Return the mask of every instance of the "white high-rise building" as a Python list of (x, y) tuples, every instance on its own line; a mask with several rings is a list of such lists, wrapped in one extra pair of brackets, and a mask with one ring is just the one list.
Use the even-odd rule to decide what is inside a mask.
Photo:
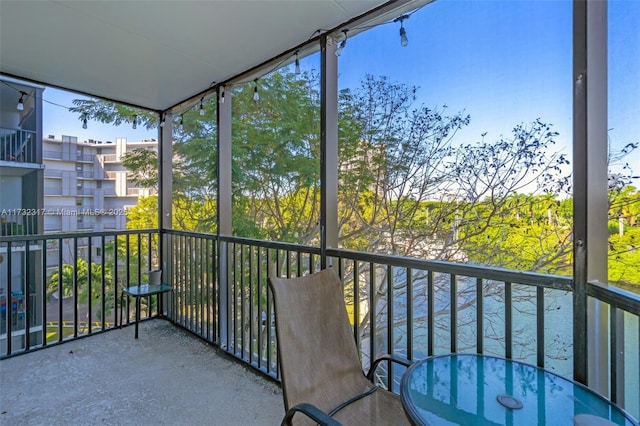
[(127, 142), (126, 138), (117, 138), (115, 142), (89, 139), (81, 142), (75, 136), (64, 136), (60, 138), (50, 135), (43, 138), (44, 188), (44, 208), (47, 213), (44, 218), (44, 232), (100, 231), (121, 230), (126, 228), (125, 210), (136, 205), (139, 198), (157, 193), (154, 188), (139, 188), (133, 184), (123, 164), (123, 158), (126, 153), (134, 150), (143, 149), (157, 151), (157, 141), (152, 139), (135, 142)]
[[(126, 153), (141, 149), (157, 151), (157, 140), (151, 139), (135, 142), (127, 142), (126, 138), (117, 138), (115, 142), (89, 139), (81, 142), (75, 136), (63, 136), (58, 139), (53, 135), (43, 138), (44, 190), (44, 234), (65, 233), (80, 231), (97, 232), (126, 229), (126, 210), (137, 205), (139, 198), (157, 193), (155, 188), (140, 188), (135, 186), (123, 164), (123, 160)], [(77, 251), (69, 239), (65, 239), (62, 248), (62, 263), (72, 263)], [(91, 258), (92, 262), (99, 262), (102, 254), (100, 250), (99, 237), (93, 237)], [(59, 255), (57, 246), (51, 246), (47, 251), (47, 265), (57, 265)], [(87, 259), (88, 242), (86, 238), (78, 239), (77, 255)]]

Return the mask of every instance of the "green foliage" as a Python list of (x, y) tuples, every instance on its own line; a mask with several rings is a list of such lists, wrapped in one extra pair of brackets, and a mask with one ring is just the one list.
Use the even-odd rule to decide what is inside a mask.
[(126, 225), (128, 229), (158, 229), (158, 195), (150, 195), (152, 196), (138, 198), (138, 204), (126, 210), (127, 221)]
[[(202, 201), (184, 196), (185, 195), (176, 194), (173, 199), (172, 209), (173, 213), (172, 218), (172, 225), (174, 229), (178, 229), (195, 231), (207, 233), (216, 233), (216, 228), (215, 217), (212, 213), (216, 211), (216, 200), (206, 199)], [(152, 195), (145, 197), (139, 197), (137, 206), (127, 209), (127, 229), (141, 230), (142, 229), (157, 229), (158, 225), (158, 195)]]
[[(476, 205), (476, 210), (461, 220), (459, 235), (469, 240), (465, 247), (465, 252), (471, 262), (514, 269), (568, 275), (572, 274), (572, 246), (571, 242), (572, 222), (572, 214), (562, 215), (561, 204), (551, 195), (528, 196), (516, 194), (508, 196), (502, 208), (496, 210), (490, 202), (484, 202)], [(482, 232), (477, 231), (478, 226), (482, 227)]]
[[(470, 117), (462, 113), (446, 115), (446, 107), (435, 109), (415, 104), (417, 88), (390, 82), (384, 77), (367, 76), (356, 90), (345, 90), (341, 93), (340, 186), (340, 208), (341, 244), (347, 248), (461, 262), (468, 261), (511, 268), (543, 269), (550, 263), (557, 266), (556, 270), (564, 270), (569, 249), (566, 229), (548, 231), (542, 237), (537, 229), (520, 228), (523, 235), (536, 235), (536, 247), (544, 246), (549, 252), (539, 262), (518, 259), (523, 238), (517, 239), (515, 231), (520, 225), (504, 219), (542, 200), (517, 194), (528, 188), (562, 191), (567, 185), (567, 177), (562, 174), (562, 166), (568, 163), (565, 157), (551, 152), (557, 133), (540, 120), (515, 126), (511, 137), (501, 137), (496, 141), (484, 141), (464, 144), (453, 144), (456, 132), (469, 123)], [(536, 249), (529, 257), (535, 258)]]
[[(620, 186), (610, 185), (609, 198), (610, 207), (609, 212), (609, 251), (608, 274), (610, 281), (620, 283), (635, 291), (640, 293), (640, 190), (630, 185)], [(634, 283), (636, 287), (629, 287)]]
[(79, 120), (87, 119), (88, 120), (94, 120), (105, 123), (111, 123), (116, 126), (127, 123), (132, 125), (135, 119), (138, 125), (142, 125), (148, 129), (157, 128), (158, 120), (158, 114), (148, 111), (128, 106), (110, 101), (91, 99), (85, 100), (77, 99), (73, 101), (73, 107), (69, 108), (70, 112), (77, 113)]
[(188, 230), (197, 232), (212, 233), (216, 233), (216, 218), (215, 213), (217, 210), (217, 203), (215, 199), (207, 198), (202, 199), (189, 197), (182, 194), (175, 194), (173, 199), (172, 210), (173, 214), (172, 219), (172, 225), (174, 229)]
[(625, 230), (623, 235), (617, 234), (609, 236), (609, 261), (608, 270), (609, 280), (615, 282), (620, 282), (624, 284), (636, 284), (636, 292), (640, 292), (640, 227), (629, 227)]
[(158, 155), (156, 151), (148, 149), (135, 149), (123, 155), (123, 164), (126, 169), (129, 170), (129, 177), (132, 182), (138, 186), (144, 188), (158, 188)]
[[(95, 263), (91, 263), (90, 268), (88, 262), (83, 259), (77, 259), (75, 267), (71, 264), (63, 264), (61, 270), (57, 270), (51, 275), (47, 284), (47, 298), (50, 299), (52, 295), (60, 293), (60, 277), (63, 283), (61, 288), (63, 297), (69, 297), (74, 296), (74, 282), (77, 296), (76, 304), (80, 305), (88, 305), (90, 301), (92, 305), (96, 307), (95, 313), (99, 318), (101, 314), (100, 308), (102, 296), (104, 292), (106, 310), (105, 315), (109, 315), (111, 306), (113, 306), (113, 271), (110, 265), (102, 265)], [(91, 275), (91, 287), (89, 292), (89, 269)], [(105, 277), (103, 290), (102, 281), (103, 267)]]
[(318, 78), (312, 73), (297, 79), (295, 74), (279, 71), (259, 79), (260, 102), (252, 100), (254, 85), (248, 84), (234, 89), (232, 121), (233, 150), (232, 179), (233, 183), (234, 215), (233, 219), (234, 233), (249, 237), (274, 239), (293, 242), (318, 242), (320, 142), (320, 111)]

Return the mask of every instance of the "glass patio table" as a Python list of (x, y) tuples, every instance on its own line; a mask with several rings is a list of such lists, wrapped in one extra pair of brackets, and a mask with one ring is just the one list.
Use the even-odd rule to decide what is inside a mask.
[(471, 354), (454, 354), (433, 357), (414, 363), (403, 375), (400, 387), (401, 400), (407, 414), (415, 425), (572, 425), (577, 424), (638, 426), (637, 422), (623, 410), (587, 387), (537, 367), (519, 362), (496, 357)]

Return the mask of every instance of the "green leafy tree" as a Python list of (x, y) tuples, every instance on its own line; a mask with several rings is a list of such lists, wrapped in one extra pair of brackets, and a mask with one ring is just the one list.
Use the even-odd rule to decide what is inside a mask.
[[(561, 167), (568, 163), (563, 155), (549, 154), (557, 136), (550, 126), (540, 120), (516, 126), (511, 137), (502, 137), (496, 141), (482, 141), (470, 144), (453, 144), (456, 132), (468, 124), (471, 118), (463, 113), (445, 115), (446, 108), (434, 109), (415, 104), (417, 88), (390, 82), (385, 77), (366, 76), (357, 90), (341, 92), (340, 212), (342, 244), (347, 248), (444, 260), (467, 261), (477, 253), (485, 253), (504, 232), (504, 226), (517, 226), (514, 222), (505, 224), (504, 220), (536, 199), (512, 196), (529, 187), (552, 189), (551, 182), (559, 189), (566, 188), (568, 178), (562, 175)], [(517, 266), (506, 258), (513, 258), (517, 251), (508, 252), (509, 245), (501, 245), (507, 255), (499, 266), (512, 267)], [(476, 255), (475, 262), (491, 261), (490, 257), (481, 258)], [(565, 249), (561, 241), (554, 251)]]
[[(96, 263), (91, 263), (91, 266), (85, 259), (77, 259), (75, 268), (73, 264), (63, 264), (61, 268), (53, 272), (47, 284), (47, 298), (50, 300), (51, 296), (60, 294), (61, 289), (62, 297), (70, 297), (74, 296), (74, 287), (77, 297), (76, 301), (77, 305), (92, 306), (96, 316), (99, 319), (110, 314), (110, 310), (113, 305), (113, 276), (111, 267), (107, 265), (104, 266)], [(105, 312), (101, 311), (103, 293), (105, 300)], [(93, 319), (88, 317), (88, 309), (85, 328)], [(91, 288), (89, 288), (89, 274), (91, 274)], [(103, 271), (105, 276), (104, 283), (102, 280)], [(60, 280), (61, 278), (62, 284), (60, 288)], [(75, 288), (74, 285), (74, 274), (75, 276)]]
[(609, 219), (610, 217), (609, 256), (608, 274), (610, 280), (631, 290), (640, 293), (640, 255), (640, 191), (629, 185), (610, 185), (609, 198), (610, 202)]
[(78, 120), (93, 120), (105, 123), (110, 123), (116, 126), (123, 124), (133, 124), (135, 120), (136, 125), (141, 125), (148, 129), (157, 128), (158, 120), (158, 115), (149, 111), (121, 104), (114, 102), (95, 99), (76, 99), (72, 102), (74, 106), (68, 109), (70, 112), (78, 114)]
[(126, 210), (127, 224), (126, 222), (127, 229), (158, 229), (158, 195), (152, 195), (147, 197), (140, 197), (136, 206), (135, 206)]
[(232, 172), (234, 207), (234, 228), (249, 237), (260, 237), (307, 244), (319, 242), (319, 204), (320, 126), (319, 81), (315, 74), (306, 74), (300, 78), (285, 71), (278, 71), (259, 79), (260, 102), (253, 101), (253, 85), (244, 85), (234, 89), (233, 110), (233, 159)]
[(142, 188), (152, 188), (157, 189), (158, 185), (158, 155), (156, 150), (138, 148), (140, 149), (135, 149), (123, 155), (123, 164), (126, 169), (129, 170), (129, 177), (132, 182)]

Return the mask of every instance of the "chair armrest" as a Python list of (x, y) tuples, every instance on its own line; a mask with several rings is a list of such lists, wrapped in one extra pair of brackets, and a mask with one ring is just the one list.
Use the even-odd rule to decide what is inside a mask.
[(411, 366), (414, 362), (400, 356), (392, 354), (388, 354), (380, 357), (375, 360), (372, 365), (367, 375), (367, 379), (373, 382), (373, 376), (378, 365), (383, 361), (389, 361), (400, 364), (406, 367)]
[(301, 403), (289, 409), (286, 414), (280, 426), (290, 425), (293, 417), (296, 412), (300, 412), (306, 415), (319, 424), (323, 426), (342, 426), (341, 424), (313, 405), (309, 403)]

